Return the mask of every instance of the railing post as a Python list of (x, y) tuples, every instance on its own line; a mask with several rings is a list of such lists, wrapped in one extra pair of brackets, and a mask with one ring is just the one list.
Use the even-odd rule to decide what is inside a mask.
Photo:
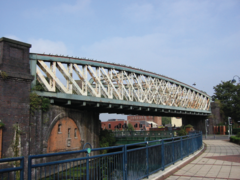
[(174, 165), (174, 158), (175, 160), (174, 151), (174, 141), (173, 140), (174, 140), (172, 136), (172, 159)]
[(164, 140), (162, 140), (162, 155), (161, 153), (162, 157), (162, 165), (163, 171), (165, 169), (164, 164), (164, 157), (165, 159), (164, 154)]
[(192, 155), (194, 152), (194, 136), (192, 134)]
[(125, 156), (124, 154), (125, 160), (124, 166), (125, 176), (125, 180), (127, 180), (127, 147), (128, 146), (124, 145), (124, 152)]
[(180, 140), (181, 144), (181, 150), (180, 148), (181, 156), (181, 161), (183, 158), (183, 141), (181, 136)]
[(87, 152), (87, 161), (86, 165), (87, 165), (86, 169), (86, 173), (87, 177), (86, 175), (87, 179), (88, 180), (89, 180), (89, 154)]
[(148, 155), (148, 140), (146, 143), (146, 159), (147, 173), (147, 179), (149, 176), (149, 168)]
[[(32, 161), (31, 156), (28, 156), (28, 180), (29, 180), (33, 179), (31, 177), (31, 171)], [(41, 178), (41, 175), (40, 176)]]
[(122, 147), (123, 155), (123, 160), (122, 158), (123, 162), (123, 168), (122, 166), (123, 170), (123, 180), (125, 180), (126, 176), (125, 178), (125, 147)]
[[(87, 159), (86, 165), (87, 165), (86, 169), (87, 177), (86, 175), (87, 179), (88, 180), (89, 180), (89, 155), (91, 152), (92, 147), (90, 143), (88, 143), (88, 142), (84, 144), (83, 149), (84, 149), (87, 151), (87, 157), (86, 155)], [(87, 145), (91, 146), (89, 147), (91, 148), (87, 148), (85, 149), (85, 147)]]

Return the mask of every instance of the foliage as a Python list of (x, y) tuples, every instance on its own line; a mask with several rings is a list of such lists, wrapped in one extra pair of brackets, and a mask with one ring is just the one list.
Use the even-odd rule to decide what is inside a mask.
[(216, 126), (225, 126), (225, 123), (220, 123)]
[(50, 104), (50, 100), (47, 98), (41, 97), (36, 94), (37, 93), (30, 93), (30, 108), (31, 114), (34, 114), (35, 110), (42, 109), (43, 111), (47, 111), (49, 108)]
[(238, 132), (236, 136), (236, 137), (240, 137), (240, 132)]
[(171, 117), (162, 117), (162, 125), (165, 126), (166, 124), (170, 124), (171, 122)]
[(194, 127), (190, 124), (189, 124), (184, 127), (186, 128), (192, 128)]
[(134, 131), (135, 130), (132, 124), (128, 123), (128, 127), (127, 130), (130, 131)]
[(5, 124), (0, 121), (0, 128), (5, 126)]
[[(13, 128), (15, 132), (15, 134), (14, 139), (12, 144), (13, 152), (13, 157), (18, 157), (20, 156), (21, 142), (20, 135), (22, 132), (23, 131), (19, 128), (19, 124), (17, 123), (15, 124), (13, 124)], [(20, 162), (18, 161), (14, 161), (11, 163), (15, 166), (13, 167), (17, 167), (20, 166)], [(20, 180), (20, 173), (18, 170), (16, 173), (16, 179), (19, 180)]]
[(231, 136), (230, 139), (231, 142), (238, 143), (240, 144), (240, 137), (235, 136)]
[[(105, 130), (101, 129), (100, 131), (100, 135), (99, 140), (100, 147), (106, 147), (113, 146), (115, 144), (116, 140), (112, 131), (111, 130), (103, 129)], [(104, 150), (103, 149), (102, 154), (104, 154), (108, 151), (106, 150)]]
[(187, 135), (187, 134), (184, 128), (182, 128), (178, 131), (177, 132), (178, 137), (179, 136), (183, 136)]
[(233, 134), (236, 134), (240, 132), (240, 128), (233, 128)]
[(227, 120), (227, 117), (231, 117), (232, 119), (236, 121), (236, 120), (240, 119), (240, 84), (236, 85), (235, 85), (229, 81), (225, 82), (222, 81), (221, 83), (214, 87), (214, 91), (215, 90), (213, 97), (212, 95), (212, 99), (220, 105), (221, 111), (223, 115), (225, 120)]
[(0, 71), (0, 75), (3, 79), (3, 80), (7, 79), (8, 76), (6, 72), (2, 71)]

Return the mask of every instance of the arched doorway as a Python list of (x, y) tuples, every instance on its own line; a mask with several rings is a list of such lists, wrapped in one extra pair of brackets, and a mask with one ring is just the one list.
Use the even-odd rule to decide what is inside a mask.
[(79, 130), (75, 122), (71, 119), (67, 117), (66, 117), (57, 121), (57, 122), (52, 129), (49, 137), (48, 142), (47, 153), (64, 151), (73, 150), (77, 150), (81, 149), (81, 139)]

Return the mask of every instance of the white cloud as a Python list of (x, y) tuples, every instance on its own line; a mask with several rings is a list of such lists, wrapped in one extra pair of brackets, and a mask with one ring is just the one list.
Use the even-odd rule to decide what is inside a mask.
[(20, 41), (22, 40), (18, 37), (14, 35), (5, 35), (4, 37), (15, 40)]
[(29, 43), (32, 44), (32, 48), (30, 50), (31, 52), (38, 53), (42, 53), (49, 54), (49, 53), (53, 54), (70, 55), (70, 53), (66, 46), (63, 42), (59, 41), (52, 41), (44, 39), (31, 39), (30, 38)]
[[(219, 84), (223, 80), (231, 79), (232, 73), (237, 71), (240, 64), (239, 58), (240, 53), (236, 53), (236, 48), (233, 50), (224, 46), (225, 42), (231, 42), (231, 48), (234, 44), (239, 48), (239, 34), (235, 34), (234, 38), (232, 37), (219, 39), (209, 38), (207, 42), (203, 41), (196, 42), (192, 39), (188, 40), (184, 39), (176, 41), (177, 35), (171, 35), (156, 33), (143, 36), (125, 37), (127, 38), (120, 37), (116, 37), (97, 42), (89, 46), (85, 46), (81, 48), (81, 52), (87, 57), (105, 61), (123, 64), (143, 69), (173, 78), (187, 84), (192, 85), (195, 81), (197, 84), (197, 88), (206, 92), (211, 96), (213, 92), (212, 86)], [(226, 61), (223, 56), (232, 58)]]

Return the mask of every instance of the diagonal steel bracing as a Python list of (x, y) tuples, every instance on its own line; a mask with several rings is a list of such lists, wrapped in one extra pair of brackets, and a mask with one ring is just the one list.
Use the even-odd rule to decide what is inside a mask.
[(33, 83), (35, 85), (37, 80), (43, 87), (45, 91), (52, 92), (59, 92), (67, 94), (72, 94), (99, 98), (103, 98), (133, 102), (145, 103), (183, 108), (200, 110), (205, 111), (209, 111), (210, 105), (210, 97), (205, 93), (185, 84), (170, 78), (164, 76), (138, 69), (119, 65), (84, 59), (78, 59), (43, 55), (39, 54), (30, 54), (31, 72), (36, 77)]

